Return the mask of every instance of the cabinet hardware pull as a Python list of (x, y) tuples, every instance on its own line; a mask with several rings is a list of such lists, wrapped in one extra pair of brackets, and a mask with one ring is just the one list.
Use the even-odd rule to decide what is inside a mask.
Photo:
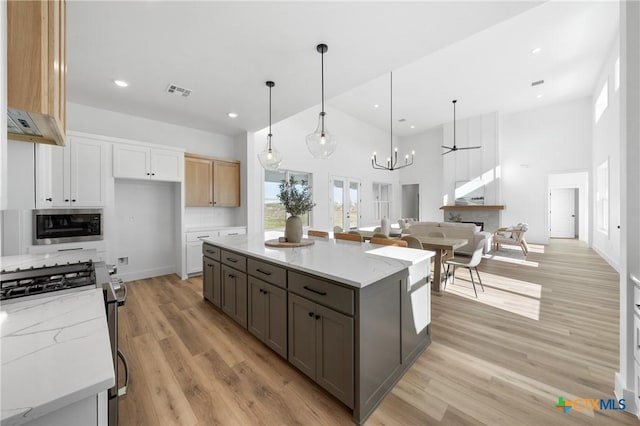
[(207, 253), (215, 254), (215, 251), (209, 250), (205, 250), (206, 254)]
[(328, 294), (326, 292), (313, 289), (307, 286), (303, 286), (303, 288), (307, 290), (317, 294), (320, 295), (324, 296)]
[(263, 292), (265, 295), (269, 293), (268, 292), (267, 290), (263, 290)]
[(56, 250), (59, 252), (74, 251), (79, 250), (83, 250), (83, 247), (77, 247), (79, 248), (74, 248), (60, 249)]
[(315, 317), (316, 321), (317, 320), (321, 318), (321, 316), (316, 314)]
[(70, 201), (75, 202), (76, 202), (76, 199), (73, 199)]
[(67, 202), (71, 201), (68, 199), (63, 200), (66, 202)]
[(211, 201), (209, 201), (209, 204), (213, 204), (213, 202)]
[(258, 268), (257, 270), (256, 268), (256, 271), (268, 276), (272, 275), (271, 274), (271, 272), (265, 271), (262, 270)]
[(150, 174), (153, 176), (155, 176), (155, 173)]
[(259, 289), (259, 292), (262, 293), (263, 293), (263, 289)]
[(232, 258), (228, 257), (225, 259), (233, 263), (237, 263), (238, 261), (239, 260)]
[(204, 235), (200, 236), (197, 236), (197, 238), (207, 238), (211, 236), (208, 235)]
[(52, 200), (52, 199), (50, 196), (49, 198), (45, 198), (45, 201), (47, 201), (51, 202)]
[(228, 277), (234, 279), (236, 278), (236, 276), (232, 274), (228, 274)]
[(315, 315), (314, 312), (309, 312), (308, 316), (309, 314), (309, 317), (313, 317)]

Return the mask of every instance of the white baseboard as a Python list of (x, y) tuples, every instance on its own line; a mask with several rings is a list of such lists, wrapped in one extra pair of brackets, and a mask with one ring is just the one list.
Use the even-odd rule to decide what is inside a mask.
[(119, 277), (125, 282), (138, 280), (176, 273), (176, 267), (172, 265), (159, 268), (154, 268), (145, 270), (122, 273), (118, 272), (117, 275)]
[(619, 263), (615, 261), (595, 245), (592, 244), (592, 249), (601, 257), (614, 269), (619, 273), (620, 271), (620, 267)]
[(617, 400), (624, 399), (626, 404), (625, 411), (637, 416), (640, 416), (639, 408), (636, 402), (636, 396), (633, 390), (626, 388), (623, 379), (617, 371), (615, 374), (615, 386), (614, 393)]

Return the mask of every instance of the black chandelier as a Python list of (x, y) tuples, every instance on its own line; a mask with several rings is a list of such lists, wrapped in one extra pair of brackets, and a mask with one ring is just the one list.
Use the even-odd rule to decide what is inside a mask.
[(393, 147), (393, 104), (392, 106), (393, 98), (393, 74), (391, 71), (390, 76), (390, 147), (390, 157), (387, 158), (387, 166), (382, 165), (377, 162), (377, 155), (375, 151), (371, 159), (372, 167), (376, 169), (392, 171), (413, 165), (415, 152), (412, 150), (410, 160), (409, 158), (409, 154), (405, 155), (405, 159), (404, 164), (398, 165), (398, 149)]

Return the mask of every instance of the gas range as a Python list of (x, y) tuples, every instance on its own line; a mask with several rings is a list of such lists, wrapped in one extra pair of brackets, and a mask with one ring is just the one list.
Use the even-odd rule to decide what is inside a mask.
[(37, 268), (31, 267), (24, 269), (18, 269), (11, 271), (2, 270), (0, 277), (0, 301), (3, 301), (48, 293), (62, 290), (96, 288), (96, 265), (92, 260), (60, 265), (45, 266)]

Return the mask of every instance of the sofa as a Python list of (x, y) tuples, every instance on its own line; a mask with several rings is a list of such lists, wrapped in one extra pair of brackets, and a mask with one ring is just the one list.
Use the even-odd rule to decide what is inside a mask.
[(428, 222), (412, 221), (401, 218), (398, 222), (403, 233), (419, 235), (428, 235), (430, 232), (437, 231), (443, 232), (447, 238), (460, 238), (467, 239), (468, 243), (464, 246), (456, 250), (456, 254), (471, 255), (480, 239), (486, 239), (484, 246), (483, 253), (488, 253), (492, 248), (492, 234), (488, 232), (480, 231), (480, 227), (471, 223), (441, 222)]

